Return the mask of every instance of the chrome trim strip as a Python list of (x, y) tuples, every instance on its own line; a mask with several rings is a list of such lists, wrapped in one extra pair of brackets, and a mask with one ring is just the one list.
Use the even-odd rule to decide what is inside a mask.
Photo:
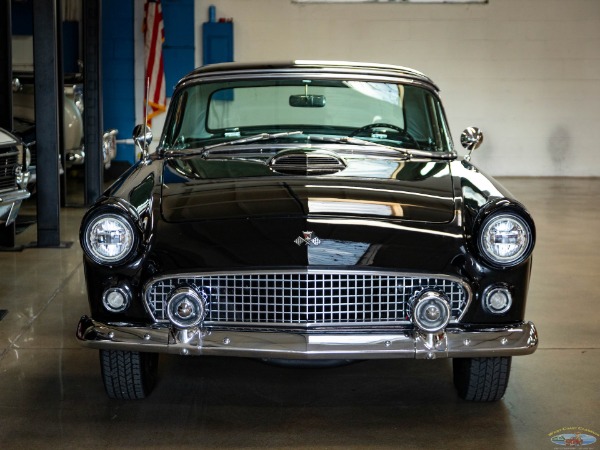
[[(145, 310), (155, 322), (165, 323), (165, 321), (158, 320), (149, 306), (150, 301), (148, 297), (150, 294), (150, 289), (153, 284), (166, 280), (177, 278), (184, 279), (217, 276), (237, 276), (270, 275), (313, 274), (342, 275), (375, 276), (417, 278), (433, 278), (440, 279), (459, 284), (464, 289), (466, 303), (459, 317), (455, 319), (451, 319), (450, 323), (459, 323), (467, 312), (473, 300), (473, 294), (470, 285), (460, 278), (447, 275), (426, 273), (418, 273), (370, 270), (332, 270), (307, 268), (295, 270), (291, 269), (287, 270), (257, 270), (223, 271), (195, 272), (176, 273), (172, 274), (162, 275), (151, 279), (144, 285), (142, 297)], [(400, 321), (396, 322), (386, 322), (386, 324), (402, 324), (409, 323), (409, 321)], [(244, 326), (255, 325), (247, 322), (242, 324)], [(375, 322), (368, 322), (368, 326), (378, 324)], [(305, 328), (310, 328), (313, 324), (305, 324)], [(207, 325), (217, 325), (207, 321)], [(333, 326), (342, 326), (339, 324), (333, 324)], [(291, 325), (297, 328), (298, 324)], [(227, 325), (231, 324), (227, 321)]]
[(528, 322), (518, 325), (483, 329), (451, 328), (438, 335), (424, 335), (412, 329), (392, 331), (353, 333), (301, 333), (198, 329), (177, 332), (166, 326), (158, 327), (137, 327), (124, 324), (112, 325), (98, 322), (85, 316), (79, 322), (77, 337), (82, 345), (90, 348), (192, 355), (230, 356), (260, 358), (309, 359), (376, 359), (399, 358), (434, 359), (438, 358), (511, 356), (531, 354), (537, 349), (538, 337), (535, 324)]
[(269, 72), (294, 70), (299, 71), (340, 71), (357, 73), (390, 73), (395, 75), (402, 74), (408, 75), (422, 79), (431, 81), (429, 77), (421, 72), (409, 67), (397, 65), (366, 62), (333, 60), (281, 60), (279, 61), (267, 61), (260, 63), (241, 63), (227, 62), (208, 65), (196, 69), (190, 74), (197, 75), (202, 75), (210, 73), (237, 72), (253, 73), (269, 71)]
[(0, 204), (7, 203), (12, 203), (23, 200), (29, 198), (31, 194), (25, 189), (15, 190), (8, 192), (0, 193), (1, 197), (0, 198)]
[(436, 98), (439, 98), (439, 91), (436, 85), (431, 82), (415, 77), (414, 78), (409, 75), (352, 73), (332, 70), (325, 72), (297, 71), (285, 71), (243, 72), (242, 71), (202, 73), (203, 74), (191, 74), (179, 82), (176, 88), (177, 91), (185, 86), (203, 83), (226, 81), (252, 81), (261, 80), (284, 79), (341, 80), (373, 82), (396, 84), (414, 85), (425, 89), (432, 93)]
[(24, 200), (28, 199), (31, 195), (27, 189), (20, 189), (16, 191), (0, 192), (0, 205), (7, 205), (11, 203), (19, 203)]

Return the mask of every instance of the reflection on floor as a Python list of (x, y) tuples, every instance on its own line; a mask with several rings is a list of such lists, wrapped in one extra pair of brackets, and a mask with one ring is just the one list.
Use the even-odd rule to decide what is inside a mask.
[[(338, 368), (314, 369), (293, 369), (269, 366), (252, 359), (161, 357), (159, 384), (150, 398), (132, 403), (107, 400), (101, 384), (97, 351), (80, 348), (74, 337), (77, 320), (88, 311), (77, 232), (83, 209), (67, 208), (61, 211), (62, 240), (75, 242), (69, 249), (26, 249), (20, 252), (0, 252), (0, 310), (8, 311), (0, 322), (0, 449), (95, 448), (287, 448), (550, 449), (560, 447), (550, 439), (578, 426), (583, 433), (600, 433), (600, 328), (600, 296), (597, 283), (600, 270), (600, 232), (600, 179), (503, 179), (504, 184), (530, 208), (536, 220), (538, 236), (527, 317), (538, 325), (541, 342), (538, 351), (530, 356), (514, 358), (511, 379), (505, 399), (495, 404), (476, 404), (460, 401), (453, 390), (449, 360), (424, 361), (398, 360), (361, 362)], [(17, 237), (22, 245), (36, 240), (36, 226), (31, 226)], [(596, 444), (587, 448), (600, 448), (600, 435)]]

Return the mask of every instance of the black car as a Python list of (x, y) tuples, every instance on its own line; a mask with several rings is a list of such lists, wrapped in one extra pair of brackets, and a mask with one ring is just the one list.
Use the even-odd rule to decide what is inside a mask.
[[(156, 154), (146, 154), (152, 132), (138, 125), (133, 135), (143, 151), (143, 159), (115, 182), (85, 215), (80, 232), (91, 315), (81, 318), (76, 335), (85, 346), (99, 349), (102, 374), (107, 394), (114, 399), (144, 398), (153, 389), (159, 353), (233, 356), (302, 363), (390, 358), (453, 358), (454, 381), (461, 398), (478, 401), (500, 400), (507, 386), (512, 356), (534, 353), (538, 342), (536, 327), (524, 317), (535, 235), (534, 223), (527, 210), (493, 179), (483, 174), (465, 158), (457, 158), (436, 84), (420, 72), (397, 66), (338, 62), (298, 61), (260, 64), (218, 64), (197, 69), (178, 82)], [(471, 127), (460, 138), (469, 151), (480, 145), (482, 134)]]

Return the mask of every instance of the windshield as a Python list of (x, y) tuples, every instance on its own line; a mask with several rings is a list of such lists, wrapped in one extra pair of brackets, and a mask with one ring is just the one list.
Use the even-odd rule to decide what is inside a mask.
[(196, 84), (180, 90), (173, 101), (169, 122), (165, 125), (165, 133), (162, 145), (165, 150), (196, 149), (262, 133), (294, 132), (282, 138), (288, 141), (301, 142), (314, 138), (351, 136), (377, 144), (406, 149), (415, 149), (436, 152), (452, 152), (452, 145), (439, 100), (431, 91), (417, 86), (388, 83), (346, 80), (296, 79), (274, 80), (233, 81)]

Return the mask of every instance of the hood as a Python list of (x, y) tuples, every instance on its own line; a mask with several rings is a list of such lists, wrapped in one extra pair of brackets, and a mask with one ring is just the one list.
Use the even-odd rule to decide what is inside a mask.
[[(453, 220), (455, 212), (452, 180), (448, 162), (401, 162), (392, 171), (386, 161), (387, 176), (372, 177), (375, 171), (369, 167), (370, 179), (363, 176), (323, 176), (319, 177), (285, 176), (274, 174), (263, 164), (237, 161), (233, 166), (231, 162), (213, 161), (216, 165), (203, 173), (183, 171), (181, 165), (165, 164), (164, 171), (161, 210), (163, 220), (172, 223), (180, 223), (218, 220), (258, 218), (360, 218), (391, 221), (431, 223), (447, 223)], [(257, 173), (254, 177), (235, 177), (235, 165), (243, 173)], [(228, 172), (219, 173), (219, 168)], [(245, 164), (249, 167), (238, 167)]]
[[(448, 162), (419, 163), (405, 162), (388, 176), (379, 178), (327, 176), (313, 177), (271, 175), (266, 170), (254, 177), (234, 177), (235, 169), (230, 160), (227, 165), (206, 173), (202, 177), (190, 176), (178, 167), (165, 164), (162, 189), (161, 218), (158, 222), (152, 258), (158, 271), (191, 272), (202, 270), (229, 270), (237, 268), (357, 266), (443, 272), (452, 266), (452, 261), (460, 251), (462, 234), (452, 221), (455, 214), (452, 180)], [(229, 178), (222, 170), (232, 171)]]

